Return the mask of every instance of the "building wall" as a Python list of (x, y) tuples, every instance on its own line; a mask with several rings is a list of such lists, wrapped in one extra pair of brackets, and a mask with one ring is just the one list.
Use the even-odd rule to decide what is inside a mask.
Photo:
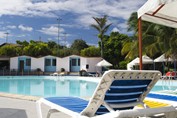
[[(56, 58), (56, 71), (61, 71), (61, 67), (62, 68), (66, 69), (64, 70), (70, 72), (70, 58), (80, 58), (80, 70), (82, 70), (83, 69), (88, 71), (89, 72), (96, 72), (101, 70), (101, 68), (96, 66), (96, 64), (102, 60), (102, 58), (98, 57), (92, 57), (94, 58), (88, 57), (89, 58), (85, 57), (82, 57), (75, 55), (68, 56), (63, 58), (55, 57), (56, 56), (52, 56), (48, 55), (50, 56), (40, 57), (42, 58), (37, 58), (31, 57), (31, 70), (37, 70), (35, 69), (40, 68), (44, 73), (45, 71), (45, 58)], [(18, 57), (13, 57), (11, 58), (10, 59), (10, 69), (18, 69)], [(89, 68), (87, 69), (86, 70), (86, 65), (89, 65)]]
[(65, 58), (57, 58), (57, 71), (61, 71), (61, 68), (64, 68), (66, 72), (67, 70), (69, 73), (70, 69), (69, 62), (69, 58), (67, 57)]
[(18, 68), (18, 57), (14, 57), (10, 58), (10, 70), (14, 70), (13, 69), (17, 70)]
[(61, 68), (63, 68), (67, 71), (70, 72), (70, 57), (74, 57), (72, 54), (71, 56), (65, 57), (61, 59), (61, 63), (58, 65), (61, 65)]
[(38, 68), (42, 69), (40, 70), (44, 72), (44, 58), (43, 57), (41, 58), (31, 58), (31, 68), (32, 70), (36, 70)]
[(96, 64), (102, 60), (102, 58), (97, 58), (93, 57), (95, 58), (86, 58), (86, 62), (88, 63), (85, 63), (89, 65), (89, 68), (86, 70), (89, 72), (95, 72), (99, 71), (100, 73), (101, 69), (101, 68), (96, 66)]
[[(96, 72), (101, 70), (101, 68), (96, 66), (96, 64), (102, 60), (102, 58), (98, 57), (99, 58), (95, 57), (91, 58), (93, 57), (90, 57), (86, 58), (88, 57), (81, 57), (81, 70), (87, 70), (87, 72)], [(87, 69), (86, 67), (88, 64), (89, 68)]]
[(87, 62), (87, 58), (81, 57), (80, 59), (81, 61), (80, 70), (87, 70), (86, 67)]

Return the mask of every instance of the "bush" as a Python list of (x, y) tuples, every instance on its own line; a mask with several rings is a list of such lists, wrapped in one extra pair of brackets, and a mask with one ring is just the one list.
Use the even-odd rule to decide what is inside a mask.
[(128, 62), (126, 61), (121, 61), (119, 64), (119, 69), (126, 69), (127, 67)]

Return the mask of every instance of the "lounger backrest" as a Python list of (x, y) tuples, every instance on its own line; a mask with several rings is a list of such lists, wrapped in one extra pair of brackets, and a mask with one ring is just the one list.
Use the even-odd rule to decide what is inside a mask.
[(146, 96), (155, 84), (160, 78), (162, 74), (158, 71), (137, 70), (130, 71), (126, 70), (109, 70), (103, 75), (101, 80), (96, 89), (87, 107), (82, 113), (88, 116), (92, 116), (106, 113), (111, 111), (112, 110), (132, 109), (134, 106), (142, 102)]

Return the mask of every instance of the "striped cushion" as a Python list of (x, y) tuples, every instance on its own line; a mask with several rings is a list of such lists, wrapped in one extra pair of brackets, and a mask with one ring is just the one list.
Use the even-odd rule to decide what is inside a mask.
[[(149, 79), (145, 80), (114, 80), (110, 87), (111, 88), (107, 91), (104, 99), (107, 103), (117, 105), (117, 106), (121, 104), (128, 103), (136, 102), (138, 99), (142, 94), (144, 92), (147, 90), (147, 86), (149, 85), (152, 80), (148, 80)], [(97, 110), (96, 114), (100, 114), (98, 115), (104, 114), (110, 112), (103, 106), (102, 106)], [(132, 109), (135, 107), (133, 106), (128, 106), (130, 107), (120, 108), (114, 108), (114, 110), (121, 110), (128, 109)]]
[(149, 93), (147, 97), (160, 99), (173, 101), (177, 101), (177, 96), (167, 95), (157, 94), (153, 93)]
[(88, 101), (75, 97), (51, 97), (49, 98), (44, 98), (47, 100), (55, 104), (59, 105), (75, 112), (81, 113), (79, 112), (83, 111), (84, 107), (85, 109), (88, 103)]

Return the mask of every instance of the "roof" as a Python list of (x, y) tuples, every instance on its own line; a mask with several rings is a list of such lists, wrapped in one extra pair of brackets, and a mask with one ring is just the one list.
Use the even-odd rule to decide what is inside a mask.
[(8, 43), (4, 43), (0, 45), (0, 47), (8, 45), (20, 47), (22, 46), (20, 44)]

